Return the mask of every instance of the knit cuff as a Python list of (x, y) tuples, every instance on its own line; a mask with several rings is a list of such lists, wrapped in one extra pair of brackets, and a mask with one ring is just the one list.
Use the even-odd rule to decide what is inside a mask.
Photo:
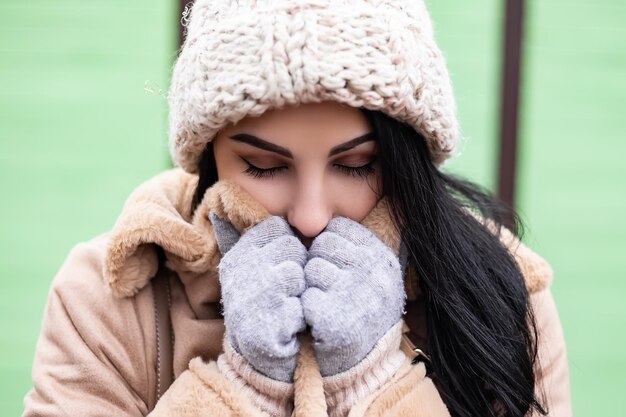
[(372, 394), (391, 379), (405, 361), (407, 356), (399, 349), (402, 337), (403, 321), (401, 320), (386, 332), (384, 336), (378, 341), (370, 353), (359, 363), (349, 370), (339, 374), (323, 378), (324, 389), (330, 417), (342, 417), (346, 416), (354, 404)]
[(237, 353), (225, 337), (223, 345), (224, 353), (219, 356), (217, 361), (217, 365), (221, 373), (229, 380), (247, 395), (254, 405), (271, 416), (274, 417), (290, 417), (293, 409), (294, 385), (290, 383), (274, 380), (263, 375), (257, 371), (249, 364), (247, 360)]

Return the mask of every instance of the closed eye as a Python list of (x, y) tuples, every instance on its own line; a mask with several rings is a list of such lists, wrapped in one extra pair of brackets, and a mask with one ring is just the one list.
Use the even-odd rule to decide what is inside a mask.
[[(353, 177), (367, 178), (369, 176), (375, 171), (374, 164), (376, 161), (376, 157), (366, 164), (359, 166), (350, 166), (339, 164), (333, 164), (333, 167), (338, 170), (343, 174)], [(268, 168), (261, 168), (254, 165), (246, 159), (242, 157), (239, 157), (248, 165), (244, 171), (244, 173), (254, 178), (261, 179), (270, 179), (280, 172), (289, 168), (286, 166), (280, 166)]]
[(267, 168), (261, 168), (254, 165), (244, 158), (240, 157), (248, 166), (243, 172), (247, 174), (254, 178), (264, 179), (273, 177), (280, 171), (287, 169), (287, 166), (282, 166)]
[(353, 177), (357, 177), (366, 178), (372, 174), (376, 170), (373, 166), (376, 160), (376, 157), (366, 164), (359, 166), (354, 167), (350, 166), (347, 166), (339, 164), (334, 164), (334, 168), (335, 167), (345, 174)]

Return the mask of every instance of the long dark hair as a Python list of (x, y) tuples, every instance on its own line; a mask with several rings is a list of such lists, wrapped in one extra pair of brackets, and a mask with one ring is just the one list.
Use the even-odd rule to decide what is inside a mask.
[[(409, 254), (409, 262), (415, 270), (425, 302), (429, 351), (439, 390), (452, 416), (523, 416), (534, 410), (542, 414), (547, 414), (535, 394), (535, 364), (537, 360), (537, 331), (524, 279), (515, 261), (500, 239), (469, 211), (490, 220), (499, 228), (508, 212), (514, 216), (513, 232), (519, 234), (521, 229), (516, 214), (498, 202), (484, 190), (470, 182), (442, 172), (431, 162), (424, 138), (409, 126), (379, 112), (361, 109), (376, 134), (382, 181), (382, 192), (389, 200), (393, 218)], [(199, 182), (193, 200), (193, 210), (199, 204), (207, 188), (218, 180), (212, 148), (209, 144), (199, 165)]]

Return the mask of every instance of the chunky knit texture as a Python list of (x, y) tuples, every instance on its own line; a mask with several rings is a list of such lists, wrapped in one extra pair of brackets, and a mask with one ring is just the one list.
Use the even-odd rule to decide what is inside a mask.
[[(409, 360), (400, 348), (404, 323), (400, 320), (380, 338), (370, 353), (358, 364), (346, 372), (322, 379), (320, 388), (325, 394), (319, 403), (327, 405), (328, 417), (346, 417), (354, 405), (362, 401), (390, 382), (399, 369)], [(239, 355), (225, 339), (224, 344), (224, 353), (218, 358), (217, 365), (223, 376), (230, 381), (249, 398), (251, 402), (264, 412), (274, 417), (291, 417), (294, 409), (294, 384), (277, 381), (258, 373), (243, 357)], [(299, 372), (308, 372), (303, 369), (303, 358), (300, 358)], [(299, 385), (310, 389), (308, 381)], [(316, 371), (306, 377), (315, 376)], [(303, 343), (303, 348), (308, 347)]]
[(374, 347), (363, 360), (346, 372), (323, 378), (324, 388), (329, 411), (329, 417), (342, 417), (348, 415), (353, 406), (374, 393), (384, 385), (389, 383), (402, 365), (408, 360), (406, 355), (401, 351), (400, 347), (402, 336), (403, 322), (399, 321), (384, 334), (376, 343)]
[(438, 165), (454, 153), (459, 137), (456, 107), (444, 58), (434, 40), (431, 21), (422, 0), (195, 0), (187, 28), (187, 37), (173, 71), (169, 94), (169, 126), (170, 148), (174, 161), (190, 173), (196, 173), (201, 152), (222, 128), (247, 116), (258, 116), (271, 109), (311, 102), (334, 101), (357, 107), (381, 111), (412, 126), (426, 138), (433, 161)]
[(226, 338), (224, 341), (224, 353), (220, 355), (217, 361), (218, 368), (225, 378), (232, 382), (237, 388), (243, 392), (250, 401), (262, 411), (273, 417), (290, 417), (293, 411), (294, 393), (294, 384), (283, 382), (269, 378), (258, 372), (251, 366), (247, 360), (236, 352)]

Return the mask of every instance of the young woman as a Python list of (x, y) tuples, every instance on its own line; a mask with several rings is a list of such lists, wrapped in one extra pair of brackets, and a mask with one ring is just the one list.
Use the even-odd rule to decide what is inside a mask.
[(230, 416), (482, 416), (571, 415), (565, 344), (550, 289), (551, 267), (500, 224), (505, 210), (471, 183), (442, 173), (439, 167), (454, 151), (458, 138), (454, 102), (444, 61), (434, 42), (430, 21), (422, 2), (366, 0), (233, 1), (197, 0), (192, 11), (186, 42), (175, 67), (170, 88), (170, 136), (173, 159), (183, 168), (168, 171), (141, 185), (129, 198), (113, 231), (74, 248), (52, 285), (33, 368), (34, 387), (25, 398), (25, 415)]

